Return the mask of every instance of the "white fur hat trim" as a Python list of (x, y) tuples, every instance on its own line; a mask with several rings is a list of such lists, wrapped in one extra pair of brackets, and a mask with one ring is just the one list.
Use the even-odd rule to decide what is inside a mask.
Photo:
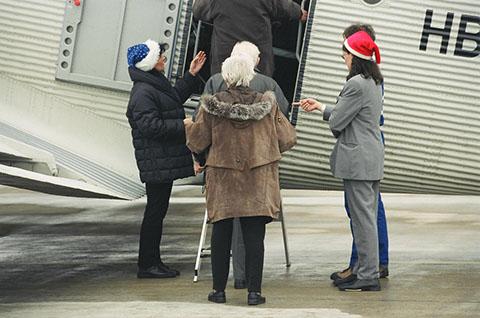
[(143, 43), (149, 48), (149, 52), (145, 58), (139, 62), (135, 64), (135, 67), (139, 69), (147, 72), (153, 69), (158, 62), (158, 60), (160, 56), (160, 48), (158, 43), (150, 39), (149, 39)]

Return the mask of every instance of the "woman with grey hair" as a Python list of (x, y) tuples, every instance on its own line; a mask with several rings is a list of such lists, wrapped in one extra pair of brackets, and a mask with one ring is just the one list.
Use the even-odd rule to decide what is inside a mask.
[[(250, 88), (260, 93), (264, 93), (268, 91), (273, 91), (278, 105), (283, 114), (288, 117), (289, 107), (289, 103), (286, 99), (281, 89), (274, 79), (259, 73), (257, 69), (260, 59), (260, 51), (256, 45), (247, 41), (242, 41), (235, 44), (232, 50), (231, 56), (243, 56), (251, 59), (255, 66), (255, 74), (249, 85)], [(234, 289), (246, 289), (245, 261), (245, 248), (241, 231), (241, 227), (239, 219), (235, 218), (233, 223), (232, 246), (232, 264), (234, 283)], [(217, 73), (208, 80), (205, 86), (204, 94), (208, 94), (212, 95), (228, 88), (223, 78), (221, 73)], [(195, 154), (195, 172), (198, 173), (202, 171), (206, 155), (204, 154)], [(198, 105), (195, 114), (201, 106)]]
[(261, 294), (261, 286), (263, 269), (265, 225), (278, 216), (280, 209), (280, 192), (278, 172), (278, 162), (281, 157), (281, 152), (288, 150), (296, 143), (296, 135), (293, 127), (279, 109), (273, 92), (259, 93), (248, 87), (254, 75), (254, 64), (250, 58), (241, 55), (227, 58), (222, 66), (222, 76), (228, 87), (227, 90), (211, 95), (202, 96), (200, 109), (194, 123), (189, 119), (184, 120), (188, 146), (194, 153), (199, 153), (209, 148), (206, 163), (206, 198), (209, 222), (213, 223), (211, 242), (211, 251), (213, 283), (213, 290), (208, 296), (209, 301), (220, 303), (226, 302), (225, 290), (229, 271), (233, 218), (240, 218), (246, 253), (246, 273), (248, 292), (247, 302), (250, 306), (265, 303), (265, 298)]

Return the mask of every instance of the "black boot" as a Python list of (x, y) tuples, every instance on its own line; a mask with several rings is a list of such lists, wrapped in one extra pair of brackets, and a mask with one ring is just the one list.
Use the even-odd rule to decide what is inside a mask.
[(209, 301), (217, 303), (226, 303), (226, 295), (224, 291), (217, 291), (213, 290), (213, 291), (209, 293), (208, 298)]
[(330, 279), (334, 281), (336, 280), (343, 279), (351, 275), (352, 275), (352, 269), (353, 268), (349, 267), (345, 269), (344, 270), (335, 272), (330, 275)]
[(340, 285), (338, 285), (339, 290), (344, 291), (380, 291), (381, 289), (380, 284), (378, 279), (355, 279), (354, 281)]
[(145, 269), (141, 268), (138, 269), (137, 274), (137, 278), (172, 278), (176, 277), (175, 273), (171, 271), (167, 271), (158, 267), (159, 266), (152, 266), (150, 267)]
[(389, 274), (388, 265), (380, 265), (379, 268), (379, 278), (385, 278), (389, 276)]
[(357, 275), (353, 274), (350, 274), (349, 276), (342, 278), (339, 277), (339, 278), (333, 281), (333, 283), (335, 286), (339, 286), (353, 281), (357, 279)]
[[(334, 281), (341, 280), (339, 279), (344, 279), (352, 275), (352, 268), (350, 267), (346, 269), (343, 269), (345, 270), (335, 272), (330, 275), (330, 279)], [(385, 278), (389, 276), (389, 272), (388, 265), (384, 265), (380, 264), (379, 267), (379, 278)], [(336, 282), (333, 284), (338, 285)], [(344, 283), (345, 281), (341, 282)]]
[(266, 298), (262, 296), (260, 292), (249, 292), (248, 295), (247, 301), (248, 305), (257, 305), (262, 304), (266, 302)]
[(165, 264), (161, 261), (160, 261), (159, 265), (157, 266), (161, 269), (165, 271), (172, 272), (177, 276), (181, 275), (180, 274), (180, 272), (178, 270), (170, 268), (169, 266)]

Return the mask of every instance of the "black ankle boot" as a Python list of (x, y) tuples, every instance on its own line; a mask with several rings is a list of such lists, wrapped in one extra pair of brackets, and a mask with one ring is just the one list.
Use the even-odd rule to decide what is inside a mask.
[(340, 285), (338, 285), (339, 290), (342, 291), (380, 291), (381, 287), (378, 279), (366, 279), (364, 280), (360, 279), (356, 279), (356, 280)]
[(226, 296), (224, 291), (217, 291), (213, 290), (213, 291), (209, 293), (208, 298), (209, 301), (217, 303), (225, 303), (226, 301)]
[(157, 266), (151, 266), (153, 267), (145, 268), (139, 268), (137, 272), (137, 278), (172, 278), (176, 277), (175, 273), (170, 271), (167, 271)]
[(159, 268), (167, 272), (172, 272), (177, 276), (181, 275), (180, 274), (180, 272), (178, 270), (171, 268), (167, 265), (165, 264), (161, 261), (160, 262), (158, 265)]
[(389, 274), (388, 265), (380, 265), (379, 268), (379, 278), (385, 278), (389, 276)]
[(262, 296), (260, 292), (250, 292), (248, 293), (248, 297), (247, 299), (248, 305), (257, 305), (262, 304), (266, 302), (266, 298)]
[(335, 286), (339, 286), (353, 281), (357, 279), (357, 275), (353, 274), (350, 275), (346, 277), (337, 279), (333, 281), (333, 283)]

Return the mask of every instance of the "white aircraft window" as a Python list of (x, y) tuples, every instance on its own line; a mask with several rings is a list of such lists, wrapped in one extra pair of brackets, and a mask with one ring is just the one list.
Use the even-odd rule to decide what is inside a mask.
[(370, 5), (377, 5), (381, 3), (382, 2), (384, 1), (382, 0), (362, 0), (365, 4)]

